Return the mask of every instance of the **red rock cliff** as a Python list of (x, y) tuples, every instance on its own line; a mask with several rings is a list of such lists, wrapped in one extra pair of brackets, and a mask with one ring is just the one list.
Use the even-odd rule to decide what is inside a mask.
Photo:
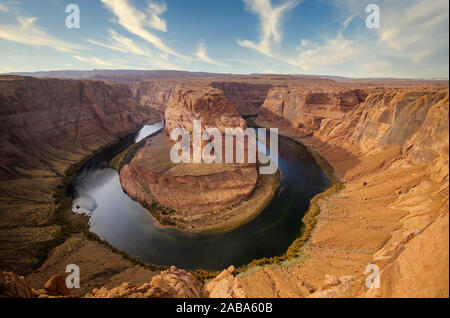
[(0, 147), (2, 154), (0, 161), (0, 178), (8, 178), (18, 173), (18, 169), (29, 169), (44, 165), (51, 171), (62, 173), (57, 165), (53, 165), (51, 161), (68, 160), (66, 151), (77, 153), (86, 153), (138, 129), (148, 118), (148, 114), (145, 108), (137, 106), (128, 87), (120, 84), (108, 84), (98, 81), (91, 81), (48, 79), (40, 79), (24, 77), (2, 77), (0, 81), (0, 115), (1, 119), (0, 130)]
[(138, 82), (130, 83), (128, 85), (131, 89), (134, 97), (138, 104), (147, 106), (155, 108), (164, 112), (171, 99), (173, 95), (177, 92), (181, 85), (181, 81), (173, 80), (147, 80)]
[(230, 100), (237, 108), (241, 115), (257, 115), (260, 107), (264, 102), (270, 89), (273, 86), (270, 84), (259, 84), (244, 82), (215, 82), (211, 83), (211, 87), (217, 88), (223, 90), (226, 95)]
[[(160, 135), (149, 140), (143, 148), (139, 150), (130, 163), (121, 169), (120, 176), (122, 187), (133, 198), (145, 204), (150, 207), (159, 206), (172, 212), (162, 211), (157, 211), (161, 220), (171, 218), (171, 222), (192, 230), (205, 229), (220, 221), (213, 219), (225, 215), (220, 211), (238, 204), (251, 195), (257, 186), (258, 178), (256, 163), (230, 164), (208, 164), (204, 163), (192, 164), (172, 164), (170, 157), (170, 152), (174, 142), (169, 140), (168, 135)], [(167, 134), (176, 128), (184, 128), (192, 133), (194, 120), (201, 120), (203, 129), (210, 127), (218, 128), (223, 134), (226, 128), (247, 128), (246, 123), (234, 106), (221, 90), (205, 86), (189, 86), (180, 88), (172, 98), (166, 110), (165, 117)], [(194, 229), (195, 221), (191, 217), (195, 216), (203, 222)]]
[[(293, 275), (288, 281), (276, 270), (270, 274), (274, 281), (276, 292), (292, 295), (308, 295), (310, 291), (297, 292), (295, 288), (306, 283), (319, 290), (310, 297), (352, 297), (356, 295), (368, 297), (448, 297), (448, 249), (449, 217), (448, 213), (449, 145), (449, 101), (448, 86), (438, 85), (368, 88), (362, 90), (305, 92), (304, 88), (299, 89), (282, 87), (272, 89), (260, 112), (259, 120), (261, 124), (280, 127), (286, 132), (312, 147), (329, 161), (347, 186), (338, 194), (319, 202), (321, 211), (314, 231), (310, 240), (316, 247), (306, 248), (301, 251), (310, 258), (297, 268), (289, 268)], [(367, 289), (365, 282), (367, 276), (364, 272), (368, 264), (376, 264), (380, 270), (380, 289)], [(261, 277), (255, 274), (243, 279), (243, 285), (250, 296), (256, 296), (263, 292)], [(335, 287), (320, 287), (325, 274), (332, 274), (342, 278)], [(329, 259), (332, 263), (324, 263), (322, 259)], [(253, 287), (260, 286), (258, 293)], [(348, 260), (340, 264), (339, 259)], [(296, 278), (300, 283), (293, 283)]]
[(183, 87), (174, 95), (166, 110), (165, 116), (166, 124), (166, 132), (170, 132), (175, 128), (184, 128), (191, 133), (193, 130), (193, 120), (201, 120), (204, 128), (212, 127), (217, 128), (224, 134), (225, 128), (238, 127), (245, 129), (247, 128), (246, 122), (241, 116), (236, 108), (226, 96), (222, 90), (212, 88), (208, 86), (203, 87)]

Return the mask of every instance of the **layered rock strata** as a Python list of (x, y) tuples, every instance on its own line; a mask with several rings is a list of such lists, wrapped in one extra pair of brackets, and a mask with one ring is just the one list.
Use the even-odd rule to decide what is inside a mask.
[(135, 131), (151, 118), (148, 108), (138, 107), (129, 88), (125, 85), (92, 81), (45, 79), (11, 76), (0, 77), (0, 219), (0, 267), (5, 270), (13, 270), (21, 275), (30, 273), (43, 259), (48, 247), (56, 243), (62, 236), (61, 227), (55, 220), (54, 213), (59, 204), (52, 196), (64, 178), (69, 167), (85, 158), (98, 149)]
[(178, 90), (181, 87), (182, 83), (181, 81), (173, 80), (146, 80), (138, 82), (130, 83), (128, 85), (131, 89), (132, 93), (138, 104), (154, 108), (164, 112), (172, 97)]
[(233, 82), (212, 82), (211, 85), (212, 87), (217, 88), (223, 90), (226, 95), (229, 99), (236, 107), (240, 114), (244, 116), (248, 116), (257, 115), (260, 107), (263, 104), (272, 85), (268, 83), (266, 84), (261, 83)]
[(144, 108), (138, 107), (134, 101), (130, 90), (126, 85), (114, 84), (108, 84), (98, 81), (88, 81), (26, 78), (20, 77), (5, 77), (0, 79), (0, 115), (2, 119), (0, 130), (1, 135), (0, 144), (2, 154), (0, 164), (0, 179), (4, 180), (10, 178), (27, 174), (22, 170), (42, 169), (49, 175), (64, 175), (64, 164), (69, 158), (72, 153), (79, 158), (100, 146), (124, 136), (140, 127), (149, 117), (149, 112)]
[[(161, 272), (143, 284), (123, 283), (121, 285), (111, 288), (104, 286), (100, 288), (95, 288), (90, 292), (82, 296), (85, 298), (199, 298), (204, 296), (202, 283), (196, 279), (193, 275), (185, 271), (173, 266), (169, 269)], [(0, 298), (69, 298), (74, 297), (68, 287), (67, 289), (65, 278), (60, 275), (56, 275), (50, 278), (41, 289), (36, 289), (32, 288), (24, 277), (19, 276), (12, 272), (0, 272)]]
[[(243, 222), (261, 210), (273, 192), (278, 179), (278, 175), (259, 178), (256, 163), (248, 163), (247, 156), (244, 163), (185, 163), (175, 164), (171, 161), (170, 152), (174, 144), (167, 135), (161, 135), (150, 139), (142, 149), (138, 151), (130, 163), (121, 169), (120, 176), (122, 187), (132, 198), (146, 205), (161, 223), (180, 227), (192, 231), (227, 229)], [(195, 88), (182, 88), (175, 94), (167, 108), (165, 116), (166, 124), (165, 130), (168, 135), (174, 128), (183, 128), (192, 134), (194, 120), (200, 120), (203, 128), (218, 128), (223, 135), (226, 128), (246, 128), (246, 123), (222, 91), (209, 87)], [(251, 196), (253, 199), (249, 202), (241, 202)]]
[[(297, 258), (278, 268), (267, 266), (256, 272), (241, 279), (242, 287), (250, 297), (265, 296), (296, 297), (317, 297), (448, 297), (448, 107), (448, 87), (441, 86), (390, 88), (373, 93), (341, 114), (332, 112), (329, 116), (317, 115), (317, 105), (298, 107), (296, 113), (280, 112), (280, 105), (294, 105), (289, 102), (301, 98), (302, 92), (291, 92), (284, 89), (272, 90), (261, 111), (260, 124), (279, 125), (285, 133), (312, 147), (330, 162), (345, 185), (345, 189), (336, 194), (319, 200), (320, 212), (310, 243), (301, 249)], [(367, 288), (365, 269), (371, 264), (377, 265), (380, 271), (380, 288)], [(321, 290), (322, 282), (327, 273), (339, 277), (353, 277), (341, 284)], [(304, 121), (313, 114), (316, 121)]]
[(95, 289), (84, 297), (89, 298), (199, 298), (203, 296), (202, 284), (191, 274), (185, 271), (172, 266), (169, 270), (163, 271), (158, 275), (152, 278), (151, 282), (138, 286), (134, 285), (131, 283), (124, 283), (117, 287), (110, 289), (103, 287), (100, 289)]
[(201, 120), (203, 129), (212, 128), (218, 128), (223, 134), (226, 128), (239, 128), (246, 129), (247, 127), (245, 120), (241, 116), (236, 108), (226, 96), (222, 90), (212, 88), (208, 86), (202, 87), (188, 87), (182, 88), (174, 95), (165, 112), (165, 118), (166, 122), (165, 131), (169, 133), (176, 128), (183, 128), (192, 134), (194, 120)]

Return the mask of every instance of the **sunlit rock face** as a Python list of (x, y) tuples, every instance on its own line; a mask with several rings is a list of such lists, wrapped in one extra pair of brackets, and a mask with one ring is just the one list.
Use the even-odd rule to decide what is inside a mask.
[[(331, 163), (347, 187), (332, 198), (334, 206), (323, 205), (311, 240), (320, 247), (320, 251), (330, 248), (332, 263), (327, 271), (339, 275), (352, 275), (359, 270), (352, 271), (338, 263), (338, 259), (346, 255), (350, 242), (357, 244), (354, 253), (369, 256), (366, 261), (355, 265), (361, 268), (357, 283), (348, 282), (313, 294), (318, 297), (344, 297), (356, 295), (366, 297), (448, 297), (448, 244), (449, 218), (448, 214), (449, 146), (449, 102), (448, 85), (411, 85), (399, 87), (368, 87), (361, 91), (343, 93), (339, 91), (311, 95), (303, 89), (281, 87), (272, 89), (259, 114), (259, 121), (268, 125), (278, 125), (314, 148)], [(363, 274), (367, 264), (376, 264), (380, 271), (380, 289), (368, 289), (364, 283), (368, 275)], [(246, 277), (242, 283), (250, 297), (258, 295), (253, 290), (253, 286), (262, 283), (257, 274)], [(319, 257), (313, 257), (301, 265), (303, 269), (313, 266), (325, 256), (320, 252)], [(303, 271), (301, 276), (311, 281), (317, 280), (317, 269)], [(277, 279), (272, 282), (281, 286), (298, 286), (283, 278), (282, 283)], [(371, 252), (361, 246), (377, 243)], [(341, 223), (335, 217), (340, 218), (346, 214), (346, 221)], [(311, 255), (318, 251), (312, 248)], [(367, 224), (372, 226), (370, 234)], [(351, 233), (358, 230), (358, 236)]]
[[(222, 163), (193, 163), (193, 140), (194, 120), (201, 121), (201, 129), (216, 128), (224, 135), (226, 128), (247, 128), (246, 122), (222, 91), (208, 86), (200, 87), (187, 86), (179, 89), (173, 97), (166, 110), (165, 117), (165, 133), (148, 140), (143, 148), (139, 150), (129, 164), (124, 166), (120, 172), (121, 185), (129, 196), (151, 208), (158, 210), (159, 217), (164, 219), (170, 213), (178, 215), (180, 220), (187, 223), (187, 217), (194, 215), (214, 213), (234, 206), (250, 196), (257, 186), (258, 176), (256, 163), (248, 163), (247, 156), (244, 163), (225, 163), (224, 150), (222, 154)], [(176, 128), (184, 128), (190, 133), (191, 157), (191, 163), (174, 163), (170, 156), (171, 149), (175, 143), (168, 135)], [(204, 147), (209, 141), (203, 139), (200, 143)]]
[(255, 188), (258, 178), (256, 164), (208, 164), (204, 163), (176, 164), (172, 163), (169, 154), (173, 144), (166, 135), (160, 135), (149, 140), (146, 144), (136, 155), (130, 163), (122, 168), (120, 175), (122, 186), (132, 198), (149, 206), (156, 204), (166, 207), (184, 211), (194, 214), (219, 210), (237, 203), (249, 195)]
[(139, 286), (134, 285), (130, 283), (124, 283), (120, 286), (110, 289), (104, 287), (100, 289), (95, 289), (84, 297), (89, 298), (199, 298), (203, 296), (202, 283), (196, 279), (193, 275), (183, 270), (178, 269), (173, 265), (169, 270), (163, 271), (149, 282)]
[(283, 120), (298, 133), (305, 136), (310, 136), (320, 129), (323, 122), (335, 119), (342, 119), (354, 107), (360, 104), (366, 98), (367, 94), (364, 90), (356, 89), (326, 89), (314, 88), (308, 89), (292, 87), (279, 87), (271, 89), (267, 98), (261, 108), (259, 114), (260, 118), (271, 122)]
[(239, 127), (243, 129), (247, 129), (247, 124), (231, 101), (226, 96), (222, 90), (212, 88), (208, 86), (202, 87), (191, 87), (187, 86), (180, 89), (172, 98), (166, 110), (165, 116), (166, 124), (165, 131), (169, 133), (176, 128), (183, 128), (192, 133), (194, 120), (200, 120), (204, 129), (209, 128), (217, 128), (223, 133), (225, 133), (225, 128), (234, 128)]

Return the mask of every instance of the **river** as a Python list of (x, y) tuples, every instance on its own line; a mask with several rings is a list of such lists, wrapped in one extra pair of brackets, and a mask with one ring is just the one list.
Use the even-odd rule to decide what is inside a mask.
[(240, 266), (259, 258), (283, 254), (299, 234), (302, 216), (308, 208), (310, 199), (315, 195), (325, 190), (329, 185), (329, 179), (304, 146), (286, 137), (279, 136), (279, 166), (282, 176), (280, 188), (277, 194), (259, 216), (238, 228), (229, 232), (210, 234), (191, 234), (175, 229), (163, 229), (157, 226), (150, 213), (137, 202), (132, 200), (122, 189), (117, 171), (109, 167), (109, 161), (118, 153), (133, 143), (143, 140), (148, 136), (161, 130), (165, 124), (161, 122), (153, 125), (146, 125), (134, 136), (106, 150), (91, 160), (82, 168), (72, 184), (74, 198), (72, 208), (74, 212), (90, 215), (89, 225), (90, 230), (117, 248), (145, 262), (160, 265), (175, 265), (181, 268), (192, 270), (196, 269), (221, 270), (231, 265)]

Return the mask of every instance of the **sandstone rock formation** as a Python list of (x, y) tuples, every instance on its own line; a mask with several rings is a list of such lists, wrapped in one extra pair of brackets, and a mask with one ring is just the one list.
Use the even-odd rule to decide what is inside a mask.
[(207, 87), (184, 87), (178, 90), (167, 107), (165, 114), (166, 125), (165, 130), (169, 133), (176, 128), (183, 128), (192, 133), (194, 120), (201, 120), (204, 129), (210, 128), (217, 128), (223, 133), (225, 133), (225, 128), (239, 127), (243, 129), (247, 128), (246, 122), (240, 115), (236, 108), (225, 95), (223, 91), (206, 86)]
[(229, 99), (236, 107), (240, 114), (244, 116), (257, 115), (260, 107), (264, 102), (270, 89), (272, 86), (271, 84), (257, 83), (238, 82), (230, 81), (232, 82), (227, 81), (225, 82), (212, 82), (211, 85), (212, 87), (217, 88), (223, 90), (226, 95)]
[(230, 266), (229, 268), (225, 270), (211, 281), (206, 284), (204, 288), (204, 292), (207, 297), (212, 298), (245, 298), (247, 297), (245, 292), (242, 288), (239, 278), (234, 276), (234, 272), (235, 270), (234, 266)]
[(67, 277), (66, 268), (68, 264), (78, 264), (80, 272), (80, 288), (75, 288), (71, 289), (71, 296), (76, 297), (81, 297), (95, 289), (100, 289), (103, 287), (110, 289), (120, 286), (125, 282), (130, 283), (136, 286), (140, 286), (151, 281), (152, 278), (161, 272), (157, 268), (151, 269), (136, 264), (113, 251), (105, 245), (89, 239), (84, 234), (74, 234), (63, 243), (54, 248), (41, 266), (26, 276), (26, 280), (31, 287), (36, 290), (42, 290), (51, 277), (58, 276)]
[(324, 281), (323, 286), (320, 290), (313, 293), (308, 296), (308, 298), (342, 298), (349, 295), (347, 293), (351, 288), (351, 283), (354, 277), (350, 276), (344, 276), (339, 279), (332, 275), (326, 275)]
[[(448, 85), (401, 81), (383, 82), (338, 82), (330, 80), (276, 76), (219, 79), (215, 77), (214, 82), (249, 82), (273, 86), (259, 113), (259, 124), (282, 128), (282, 132), (308, 145), (330, 162), (345, 185), (345, 189), (319, 199), (320, 213), (309, 243), (297, 252), (298, 256), (279, 265), (253, 268), (237, 279), (229, 270), (210, 282), (203, 296), (302, 297), (448, 297), (448, 245), (449, 152), (448, 139)], [(113, 296), (192, 297), (201, 295), (201, 284), (173, 271), (152, 280), (159, 272), (135, 264), (103, 245), (82, 234), (73, 235), (61, 243), (61, 225), (54, 222), (54, 206), (52, 195), (64, 176), (66, 169), (99, 148), (135, 130), (148, 119), (148, 110), (136, 105), (141, 103), (164, 110), (173, 97), (175, 107), (167, 113), (171, 126), (183, 125), (187, 128), (194, 117), (211, 126), (225, 122), (241, 126), (242, 120), (225, 99), (222, 91), (210, 87), (207, 100), (177, 86), (179, 81), (135, 83), (135, 79), (126, 81), (129, 86), (93, 81), (39, 79), (8, 76), (0, 78), (0, 150), (0, 269), (27, 275), (26, 279), (4, 271), (0, 275), (0, 295), (6, 297), (63, 297), (51, 295), (56, 278), (49, 282), (50, 291), (43, 288), (49, 278), (63, 274), (68, 262), (80, 264), (84, 279), (81, 290), (72, 291), (72, 296), (81, 297), (88, 293), (90, 297)], [(225, 91), (225, 95), (242, 110), (253, 103), (253, 93), (246, 95), (234, 84), (213, 84)], [(377, 264), (381, 270), (380, 289), (367, 289), (365, 271), (368, 264)], [(152, 169), (156, 171), (172, 171), (166, 178), (178, 178), (182, 175), (198, 183), (197, 175), (172, 166), (161, 166)], [(215, 109), (230, 114), (218, 122), (209, 112), (214, 110), (212, 101), (218, 101), (221, 106)], [(201, 218), (190, 215), (183, 220), (201, 227)], [(148, 189), (133, 183), (131, 193), (144, 202), (137, 192)], [(189, 81), (190, 89), (210, 85), (212, 79), (206, 79), (196, 86)], [(325, 274), (340, 278), (332, 284), (324, 284)], [(156, 173), (151, 170), (145, 170), (153, 182)], [(189, 194), (180, 192), (179, 197), (186, 201)], [(77, 216), (70, 214), (70, 221), (80, 222)], [(48, 245), (61, 244), (48, 253)], [(152, 140), (150, 144), (157, 146), (159, 142)], [(159, 164), (167, 161), (154, 159)], [(208, 172), (200, 177), (211, 177)]]
[(120, 173), (121, 182), (124, 189), (132, 198), (149, 206), (156, 204), (173, 209), (180, 210), (194, 214), (219, 210), (237, 203), (250, 194), (255, 189), (258, 178), (256, 165), (218, 164), (172, 164), (170, 157), (170, 150), (173, 144), (166, 136), (160, 135), (149, 140), (146, 146), (139, 151), (129, 165), (124, 166)]
[[(150, 208), (162, 224), (176, 226), (193, 231), (212, 229), (228, 228), (234, 224), (240, 224), (261, 210), (268, 196), (273, 195), (274, 185), (277, 181), (276, 177), (258, 178), (256, 163), (229, 164), (221, 163), (185, 163), (173, 164), (169, 155), (174, 142), (169, 140), (169, 136), (161, 135), (150, 139), (143, 148), (139, 150), (129, 164), (120, 169), (120, 177), (122, 186), (129, 196)], [(192, 133), (194, 120), (201, 120), (203, 129), (211, 127), (218, 128), (223, 134), (226, 128), (246, 128), (246, 124), (233, 105), (221, 90), (208, 87), (181, 87), (167, 107), (165, 116), (167, 133), (176, 128), (184, 128)], [(253, 194), (253, 200), (240, 206), (236, 205)], [(254, 203), (252, 209), (250, 202)], [(245, 150), (249, 147), (246, 143)], [(259, 186), (256, 192), (259, 179)]]
[(0, 176), (1, 180), (26, 174), (23, 170), (40, 168), (45, 167), (49, 175), (55, 174), (64, 175), (64, 163), (71, 153), (75, 153), (79, 158), (102, 145), (132, 132), (141, 126), (148, 118), (148, 111), (144, 108), (137, 106), (132, 97), (131, 91), (126, 85), (114, 84), (108, 84), (98, 81), (87, 81), (25, 78), (21, 77), (2, 77), (0, 81), (0, 115), (2, 119), (0, 127), (0, 149), (2, 153), (0, 164)]
[[(296, 138), (313, 148), (330, 162), (346, 186), (340, 193), (321, 199), (317, 225), (310, 240), (313, 245), (302, 248), (300, 265), (287, 265), (281, 269), (274, 269), (270, 277), (276, 291), (282, 289), (297, 293), (299, 284), (306, 284), (319, 291), (324, 274), (332, 274), (337, 277), (354, 276), (350, 282), (313, 294), (319, 297), (448, 297), (448, 117), (448, 86), (431, 86), (411, 87), (377, 87), (358, 103), (354, 97), (345, 103), (350, 106), (338, 107), (335, 102), (322, 106), (315, 103), (308, 106), (295, 108), (295, 100), (303, 101), (303, 93), (282, 87), (273, 89), (260, 112), (259, 124), (282, 126), (283, 132)], [(368, 264), (377, 264), (381, 272), (379, 289), (367, 289), (365, 271)], [(265, 286), (261, 280), (262, 276), (258, 272), (242, 279), (242, 285), (250, 297), (257, 296), (255, 285)], [(284, 271), (289, 271), (294, 277), (281, 276)], [(321, 112), (321, 106), (331, 111)]]
[(172, 97), (178, 90), (182, 84), (181, 81), (173, 80), (146, 80), (127, 84), (130, 87), (134, 97), (138, 104), (147, 106), (155, 108), (161, 111), (165, 111), (166, 108), (170, 101)]
[(44, 285), (44, 289), (47, 294), (55, 296), (69, 296), (71, 293), (69, 288), (67, 288), (65, 279), (60, 275), (55, 275)]
[(260, 110), (259, 114), (260, 118), (270, 121), (276, 121), (280, 119), (284, 119), (302, 136), (311, 136), (319, 129), (323, 120), (327, 121), (332, 120), (342, 120), (344, 115), (353, 109), (353, 107), (358, 105), (366, 98), (367, 94), (364, 90), (356, 89), (331, 89), (327, 91), (326, 89), (301, 89), (294, 87), (278, 87), (273, 89), (269, 92), (268, 96)]
[(53, 221), (53, 212), (57, 207), (53, 202), (52, 196), (64, 177), (67, 169), (103, 146), (136, 131), (149, 119), (150, 112), (145, 108), (137, 106), (129, 88), (121, 84), (108, 84), (98, 81), (88, 81), (32, 78), (12, 76), (2, 76), (0, 80), (0, 196), (0, 267), (5, 270), (13, 270), (22, 275), (30, 273), (42, 260), (42, 252), (60, 236), (60, 226)]
[(47, 282), (42, 289), (35, 289), (31, 288), (25, 278), (12, 272), (4, 272), (0, 271), (0, 298), (69, 298), (71, 293), (65, 284), (65, 280), (60, 275), (56, 275)]
[(30, 298), (34, 297), (33, 292), (24, 278), (19, 276), (12, 272), (0, 272), (0, 298)]
[(191, 274), (172, 266), (169, 270), (161, 272), (161, 274), (154, 277), (153, 278), (150, 283), (147, 283), (140, 286), (136, 286), (130, 283), (124, 283), (120, 286), (109, 290), (104, 287), (100, 289), (94, 289), (91, 293), (86, 295), (87, 298), (198, 298), (202, 297), (202, 284)]

